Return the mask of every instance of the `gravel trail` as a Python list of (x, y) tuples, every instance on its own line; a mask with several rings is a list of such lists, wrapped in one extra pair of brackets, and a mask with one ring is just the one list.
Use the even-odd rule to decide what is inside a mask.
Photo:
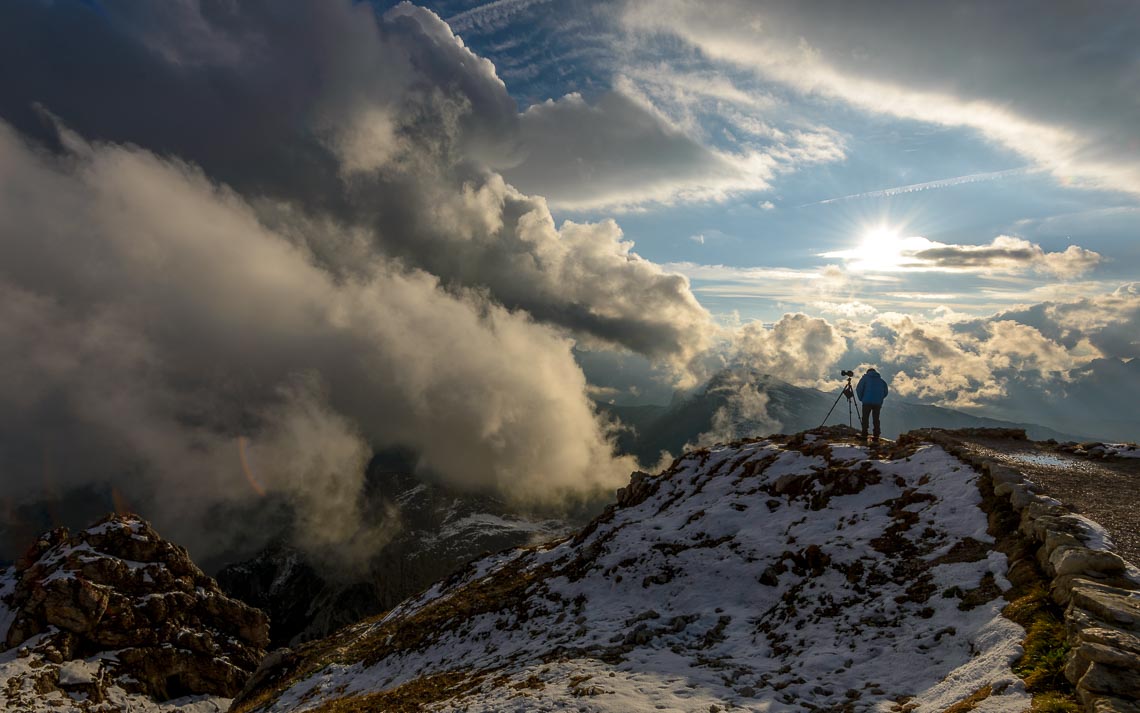
[(1140, 565), (1140, 459), (1094, 459), (1063, 452), (1048, 444), (1009, 438), (990, 438), (951, 434), (965, 446), (979, 455), (1000, 461), (1024, 473), (1026, 477), (1042, 486), (1046, 494), (1059, 500), (1072, 510), (1098, 522), (1106, 528), (1114, 540), (1118, 553), (1135, 565)]

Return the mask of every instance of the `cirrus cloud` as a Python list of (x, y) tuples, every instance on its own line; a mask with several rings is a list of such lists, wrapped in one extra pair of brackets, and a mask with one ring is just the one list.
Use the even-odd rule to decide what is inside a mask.
[[(968, 128), (1018, 153), (1063, 181), (1091, 187), (1140, 194), (1136, 127), (1140, 125), (1136, 104), (1129, 99), (1136, 94), (1134, 43), (1113, 40), (1121, 27), (1134, 26), (1139, 19), (1135, 5), (1115, 4), (1113, 13), (1059, 2), (1044, 3), (1027, 14), (1017, 5), (972, 2), (947, 4), (879, 3), (872, 8), (857, 3), (759, 4), (738, 0), (710, 5), (689, 0), (633, 1), (624, 5), (622, 24), (635, 35), (664, 34), (679, 38), (712, 59), (789, 88), (805, 96), (843, 103), (863, 111), (947, 126)], [(1111, 76), (1112, 81), (1090, 82), (1089, 76)]]

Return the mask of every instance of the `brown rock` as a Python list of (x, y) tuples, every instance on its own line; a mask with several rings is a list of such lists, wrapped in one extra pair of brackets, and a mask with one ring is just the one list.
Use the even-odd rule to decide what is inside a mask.
[(1131, 653), (1140, 661), (1140, 636), (1117, 629), (1102, 627), (1090, 627), (1079, 632), (1077, 636), (1081, 642), (1100, 644)]
[(1084, 580), (1073, 585), (1067, 617), (1071, 617), (1073, 609), (1083, 609), (1096, 618), (1113, 625), (1134, 632), (1140, 632), (1140, 593)]
[(1140, 713), (1140, 705), (1111, 696), (1103, 696), (1080, 690), (1080, 697), (1086, 711), (1090, 713)]
[(1140, 657), (1130, 652), (1099, 643), (1086, 642), (1079, 645), (1078, 649), (1084, 657), (1095, 663), (1099, 663), (1124, 669), (1140, 672)]
[(191, 694), (235, 695), (263, 656), (268, 640), (268, 621), (263, 613), (225, 596), (213, 581), (194, 565), (185, 549), (164, 541), (139, 518), (114, 516), (74, 536), (61, 528), (41, 537), (16, 568), (18, 583), (8, 601), (16, 616), (8, 632), (7, 647), (12, 648), (54, 626), (55, 633), (38, 641), (30, 650), (55, 663), (105, 650), (117, 650), (118, 663), (112, 665), (113, 675), (138, 681), (132, 688), (159, 700)]
[(643, 502), (656, 491), (660, 484), (660, 480), (649, 474), (642, 471), (636, 471), (631, 474), (630, 483), (617, 491), (617, 504), (621, 507), (632, 507)]
[(1115, 553), (1103, 550), (1094, 550), (1083, 547), (1061, 547), (1053, 551), (1049, 556), (1049, 563), (1056, 576), (1087, 573), (1117, 574), (1125, 571), (1125, 564), (1122, 558)]
[(1116, 667), (1094, 661), (1080, 679), (1078, 687), (1093, 693), (1106, 694), (1126, 698), (1140, 699), (1140, 672)]

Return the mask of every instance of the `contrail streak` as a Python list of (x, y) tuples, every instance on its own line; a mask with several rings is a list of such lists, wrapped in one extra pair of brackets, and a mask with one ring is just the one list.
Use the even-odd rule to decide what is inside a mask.
[(801, 205), (803, 207), (828, 204), (856, 199), (889, 197), (904, 193), (908, 193), (955, 186), (970, 183), (1002, 179), (1007, 177), (1029, 173), (1031, 169), (1024, 167), (993, 172), (973, 174), (927, 182), (894, 187), (833, 198)]
[(495, 0), (486, 4), (469, 9), (446, 19), (447, 24), (455, 29), (466, 29), (478, 26), (490, 26), (494, 29), (498, 29), (499, 23), (535, 4), (548, 2), (550, 0)]

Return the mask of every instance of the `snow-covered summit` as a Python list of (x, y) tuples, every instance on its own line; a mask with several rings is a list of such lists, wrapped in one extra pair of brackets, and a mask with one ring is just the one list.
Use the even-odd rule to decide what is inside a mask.
[(975, 473), (934, 445), (916, 443), (879, 456), (841, 440), (807, 434), (785, 442), (755, 441), (692, 452), (658, 476), (637, 475), (612, 508), (572, 539), (487, 557), (379, 618), (365, 621), (296, 651), (272, 657), (234, 706), (234, 712), (315, 710), (333, 702), (355, 709), (648, 711), (793, 710), (864, 711), (940, 711), (971, 696), (986, 698), (974, 710), (1025, 711), (1030, 701), (1010, 664), (1021, 654), (1022, 628), (1000, 616), (1007, 558), (993, 549)]

